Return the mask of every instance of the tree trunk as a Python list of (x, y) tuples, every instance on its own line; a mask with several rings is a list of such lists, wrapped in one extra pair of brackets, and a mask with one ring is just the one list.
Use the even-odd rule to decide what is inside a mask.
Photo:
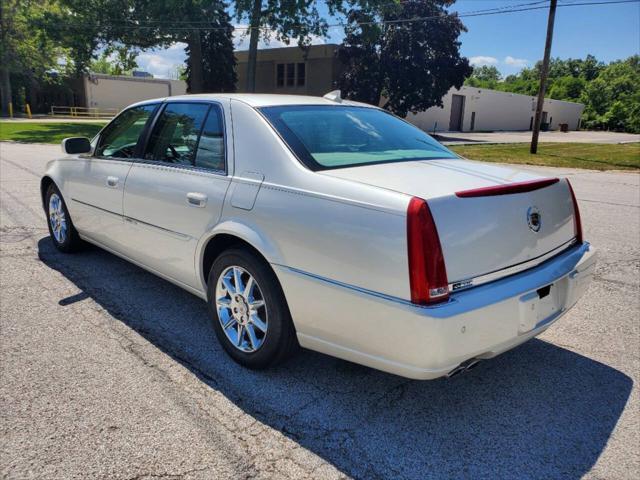
[(255, 91), (257, 54), (257, 49), (259, 40), (260, 30), (259, 31), (262, 9), (262, 0), (254, 0), (254, 3), (250, 20), (250, 38), (247, 70), (246, 87), (246, 91), (253, 94)]
[[(10, 80), (10, 76), (8, 68), (0, 66), (0, 97), (1, 111), (3, 116), (9, 116), (9, 104), (12, 98), (12, 92)], [(3, 62), (3, 64), (7, 64)]]
[(194, 30), (190, 35), (188, 40), (189, 50), (190, 83), (190, 93), (203, 93), (204, 91), (203, 71), (202, 64), (202, 59), (201, 38), (199, 30)]

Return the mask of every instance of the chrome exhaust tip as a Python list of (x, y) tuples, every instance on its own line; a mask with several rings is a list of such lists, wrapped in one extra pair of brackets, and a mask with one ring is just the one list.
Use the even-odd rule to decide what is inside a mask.
[(475, 360), (470, 361), (470, 363), (466, 366), (465, 371), (467, 371), (471, 370), (475, 368), (480, 364), (481, 360), (477, 359), (473, 359)]
[(473, 358), (461, 363), (460, 365), (455, 368), (446, 375), (447, 378), (451, 378), (455, 376), (459, 375), (476, 367), (477, 367), (481, 360), (476, 358)]
[(452, 378), (463, 373), (465, 370), (465, 368), (460, 365), (461, 366), (459, 366), (455, 368), (446, 375), (447, 378)]

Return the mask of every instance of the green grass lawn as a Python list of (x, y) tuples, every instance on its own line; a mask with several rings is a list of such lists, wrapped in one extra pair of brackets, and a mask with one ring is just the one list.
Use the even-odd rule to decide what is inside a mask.
[(71, 122), (0, 122), (0, 141), (12, 141), (28, 143), (50, 143), (54, 144), (59, 143), (66, 137), (85, 137), (92, 138), (105, 124), (105, 122), (93, 122), (89, 123)]
[(624, 144), (590, 144), (568, 143), (551, 143), (539, 144), (538, 154), (532, 156), (529, 152), (529, 144), (518, 144), (464, 145), (450, 147), (455, 152), (467, 158), (480, 161), (519, 164), (604, 170), (618, 169), (623, 170), (640, 170), (640, 143)]
[[(529, 155), (529, 144), (485, 144), (452, 146), (451, 149), (467, 158), (480, 161), (505, 163), (606, 170), (614, 169), (633, 170), (640, 170), (640, 143), (626, 144), (599, 144), (553, 143), (540, 144), (537, 155)], [(86, 123), (70, 122), (37, 122), (0, 122), (0, 141), (14, 141), (28, 143), (60, 143), (64, 137), (82, 136), (91, 138), (104, 126), (105, 122)]]

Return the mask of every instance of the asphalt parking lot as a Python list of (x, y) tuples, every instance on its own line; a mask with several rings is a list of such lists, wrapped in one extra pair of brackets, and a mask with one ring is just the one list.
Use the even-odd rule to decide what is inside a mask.
[[(539, 139), (540, 143), (589, 143), (608, 144), (631, 143), (640, 142), (640, 134), (634, 134), (618, 132), (602, 131), (576, 131), (564, 132), (556, 131), (541, 131)], [(493, 132), (447, 132), (437, 133), (436, 138), (446, 145), (478, 144), (487, 143), (530, 143), (532, 134), (530, 131), (497, 131)]]
[(640, 182), (639, 174), (541, 169), (537, 170), (570, 176), (580, 202), (586, 236), (601, 252), (595, 281), (577, 307), (539, 338), (451, 380), (412, 381), (307, 351), (277, 369), (253, 373), (234, 364), (217, 344), (202, 301), (172, 285), (95, 247), (69, 257), (56, 252), (50, 242), (39, 198), (39, 179), (47, 160), (60, 155), (60, 147), (0, 143), (0, 477), (9, 478), (211, 479), (216, 478), (408, 478), (559, 478), (638, 479), (640, 468), (640, 405), (637, 385), (640, 378)]

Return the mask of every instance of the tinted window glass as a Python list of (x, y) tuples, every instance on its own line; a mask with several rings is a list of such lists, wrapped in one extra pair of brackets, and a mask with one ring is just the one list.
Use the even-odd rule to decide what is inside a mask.
[(286, 74), (287, 78), (286, 80), (287, 86), (294, 86), (295, 82), (295, 64), (293, 63), (288, 63), (286, 69)]
[(225, 156), (224, 135), (222, 115), (220, 108), (216, 106), (212, 106), (204, 126), (198, 145), (195, 163), (197, 167), (220, 171), (225, 171)]
[(306, 77), (306, 67), (305, 63), (298, 63), (297, 66), (297, 85), (299, 86), (303, 86), (305, 85)]
[(277, 78), (276, 83), (277, 87), (282, 87), (284, 86), (285, 66), (284, 64), (277, 64)]
[(199, 137), (209, 106), (205, 104), (185, 103), (168, 103), (162, 112), (154, 128), (144, 156), (145, 159), (187, 165), (194, 165), (195, 155)]
[(265, 107), (261, 110), (299, 158), (310, 168), (314, 170), (347, 167), (374, 163), (458, 157), (421, 130), (382, 110), (362, 107), (338, 106), (293, 105), (278, 107)]
[(157, 106), (157, 104), (131, 108), (123, 112), (108, 125), (100, 136), (100, 142), (95, 154), (100, 157), (115, 158), (130, 158), (134, 156), (137, 142), (148, 119)]

